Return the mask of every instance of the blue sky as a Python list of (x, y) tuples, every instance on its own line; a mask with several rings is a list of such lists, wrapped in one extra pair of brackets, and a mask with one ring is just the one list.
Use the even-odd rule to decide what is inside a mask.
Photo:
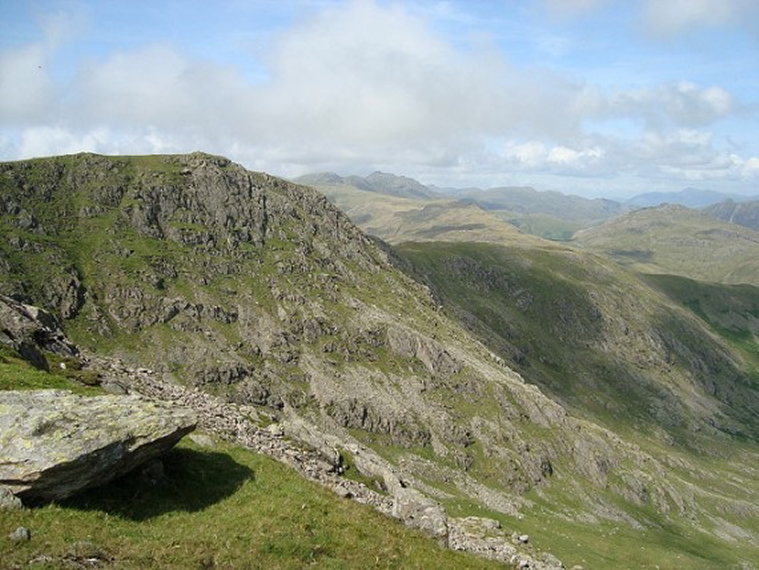
[(678, 190), (688, 186), (759, 195), (759, 3), (752, 0), (563, 0), (410, 2), (309, 0), (285, 1), (26, 1), (4, 0), (0, 5), (0, 160), (84, 151), (138, 154), (202, 150), (228, 156), (250, 168), (288, 177), (327, 169), (343, 174), (364, 174), (381, 169), (442, 186), (525, 185), (591, 196), (626, 197), (640, 192)]

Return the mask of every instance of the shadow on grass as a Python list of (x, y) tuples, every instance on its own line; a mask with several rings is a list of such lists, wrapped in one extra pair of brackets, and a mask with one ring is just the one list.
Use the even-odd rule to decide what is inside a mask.
[(61, 503), (62, 506), (76, 509), (104, 511), (112, 515), (136, 521), (143, 521), (169, 512), (196, 512), (211, 506), (236, 492), (246, 480), (254, 479), (255, 475), (251, 469), (238, 463), (226, 453), (200, 451), (184, 448), (174, 448), (162, 457), (165, 475), (159, 482), (150, 481), (137, 470), (107, 484), (84, 492)]

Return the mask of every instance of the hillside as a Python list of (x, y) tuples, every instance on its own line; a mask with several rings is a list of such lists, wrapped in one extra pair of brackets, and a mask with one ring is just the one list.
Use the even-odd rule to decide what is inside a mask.
[[(754, 424), (745, 417), (756, 412), (752, 388), (724, 345), (706, 345), (690, 317), (673, 316), (676, 335), (664, 325), (642, 350), (669, 356), (673, 376), (664, 384), (646, 383), (657, 395), (671, 393), (659, 414), (644, 410), (639, 420), (653, 435), (631, 436), (620, 421), (620, 436), (595, 423), (578, 402), (565, 398), (575, 415), (527, 382), (504, 360), (445, 314), (428, 288), (399, 271), (386, 247), (367, 237), (317, 191), (253, 172), (218, 157), (197, 153), (182, 156), (106, 157), (88, 154), (0, 164), (0, 292), (47, 307), (59, 315), (73, 340), (96, 354), (119, 356), (132, 365), (154, 369), (158, 375), (256, 409), (258, 414), (328, 455), (347, 449), (363, 449), (355, 459), (363, 474), (396, 498), (419, 493), (443, 505), (449, 516), (486, 515), (517, 532), (529, 532), (536, 547), (553, 552), (566, 563), (610, 568), (657, 563), (664, 568), (707, 568), (759, 559), (759, 530), (752, 500), (757, 496), (756, 481), (743, 463), (756, 455)], [(595, 342), (602, 342), (604, 332), (583, 291), (564, 279), (570, 293), (554, 305), (557, 318), (585, 322)], [(490, 287), (490, 280), (464, 268), (477, 287)], [(524, 303), (540, 292), (529, 283)], [(553, 370), (552, 383), (560, 382), (564, 371)], [(598, 399), (610, 402), (618, 386)], [(552, 343), (550, 332), (533, 329)], [(558, 334), (577, 334), (578, 329), (568, 328)], [(623, 328), (616, 320), (604, 326)], [(618, 412), (630, 406), (616, 402)], [(692, 442), (676, 436), (690, 433)], [(679, 414), (668, 423), (667, 412)]]
[(326, 197), (366, 232), (392, 244), (410, 241), (492, 241), (496, 242), (529, 239), (513, 226), (475, 204), (464, 201), (441, 198), (424, 200), (392, 196), (366, 191), (350, 185), (325, 185), (317, 187)]
[(735, 202), (731, 200), (727, 200), (704, 208), (704, 213), (718, 220), (743, 226), (759, 232), (759, 200), (743, 202)]
[[(753, 378), (754, 368), (743, 364), (700, 323), (629, 273), (600, 258), (565, 248), (540, 248), (522, 245), (501, 246), (481, 243), (418, 243), (399, 246), (399, 253), (411, 261), (417, 271), (426, 277), (454, 314), (527, 379), (573, 410), (620, 432), (641, 433), (678, 440), (684, 446), (700, 446), (698, 433), (714, 428), (743, 434), (753, 440), (759, 439), (759, 390)], [(752, 303), (735, 311), (740, 315), (752, 315), (756, 308)]]
[(609, 255), (622, 264), (642, 273), (661, 273), (679, 275), (693, 279), (725, 283), (759, 284), (759, 233), (737, 225), (718, 221), (704, 213), (679, 206), (667, 205), (634, 211), (595, 228), (583, 230), (575, 234), (572, 243), (594, 252)]
[[(432, 563), (441, 568), (496, 568), (502, 565), (444, 549), (418, 532), (412, 531), (365, 506), (340, 498), (269, 457), (204, 434), (200, 437), (190, 436), (163, 458), (165, 478), (155, 485), (135, 473), (46, 508), (17, 511), (0, 510), (0, 568), (76, 568), (99, 567), (131, 569), (158, 568), (302, 568), (305, 564), (331, 568), (386, 567), (423, 568)], [(92, 395), (100, 392), (95, 388), (83, 387), (56, 372), (43, 372), (15, 357), (3, 348), (0, 352), (0, 390), (49, 388), (68, 389)], [(6, 544), (6, 535), (19, 526), (32, 529), (32, 541)]]
[(751, 285), (729, 285), (700, 282), (681, 277), (669, 275), (645, 275), (644, 279), (671, 299), (687, 308), (707, 325), (713, 332), (721, 337), (732, 347), (742, 355), (744, 360), (759, 370), (759, 288)]
[(624, 207), (617, 202), (605, 199), (590, 199), (553, 191), (539, 191), (529, 187), (504, 187), (485, 190), (470, 190), (457, 193), (458, 198), (471, 200), (526, 232), (549, 239), (564, 240), (569, 239), (573, 233), (579, 229), (599, 224), (625, 211)]

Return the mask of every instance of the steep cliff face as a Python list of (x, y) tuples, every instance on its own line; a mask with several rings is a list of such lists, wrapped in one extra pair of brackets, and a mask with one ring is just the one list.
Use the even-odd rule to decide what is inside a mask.
[[(440, 310), (427, 288), (395, 269), (384, 246), (371, 240), (314, 190), (243, 169), (223, 158), (197, 153), (183, 156), (107, 157), (88, 154), (1, 164), (0, 169), (0, 293), (43, 306), (63, 319), (68, 335), (81, 346), (153, 369), (166, 378), (201, 388), (235, 402), (258, 405), (276, 421), (295, 417), (316, 429), (312, 443), (366, 444), (382, 457), (398, 479), (447, 504), (479, 504), (508, 517), (539, 508), (547, 496), (568, 520), (607, 520), (640, 525), (624, 506), (691, 518), (704, 510), (700, 494), (679, 470), (682, 463), (668, 465), (590, 422), (578, 420), (522, 378)], [(729, 517), (740, 517), (740, 507), (753, 491), (751, 486), (720, 495)]]

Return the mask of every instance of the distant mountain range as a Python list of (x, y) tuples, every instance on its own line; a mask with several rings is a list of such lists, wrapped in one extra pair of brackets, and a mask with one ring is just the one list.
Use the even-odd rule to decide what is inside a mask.
[[(691, 208), (711, 208), (706, 212), (714, 218), (739, 224), (754, 229), (759, 229), (759, 196), (748, 196), (687, 187), (679, 192), (654, 192), (640, 194), (622, 202), (603, 198), (586, 198), (554, 191), (542, 191), (526, 186), (511, 186), (486, 189), (427, 186), (412, 178), (378, 171), (366, 176), (343, 176), (330, 172), (308, 174), (295, 179), (297, 183), (315, 187), (326, 194), (331, 201), (349, 214), (353, 220), (384, 239), (396, 242), (405, 232), (396, 227), (392, 228), (365, 223), (370, 218), (377, 218), (380, 211), (387, 215), (388, 205), (366, 195), (356, 195), (355, 191), (370, 192), (379, 195), (421, 201), (456, 199), (458, 210), (467, 205), (475, 205), (526, 233), (553, 240), (564, 241), (571, 239), (577, 231), (596, 226), (632, 210), (668, 204), (682, 205)], [(390, 209), (419, 210), (424, 204), (394, 203)]]
[(702, 208), (708, 206), (727, 200), (731, 200), (735, 202), (741, 202), (755, 200), (759, 199), (759, 196), (749, 196), (743, 195), (722, 193), (709, 190), (703, 190), (689, 187), (678, 192), (655, 192), (639, 194), (625, 201), (625, 205), (634, 208), (658, 206), (665, 203), (682, 205), (691, 208)]
[[(353, 176), (344, 177), (333, 173), (318, 173), (305, 175), (295, 179), (297, 183), (315, 187), (326, 194), (335, 204), (353, 217), (351, 209), (356, 206), (348, 196), (351, 190), (423, 201), (451, 199), (456, 199), (459, 203), (475, 205), (525, 232), (550, 239), (567, 240), (577, 230), (597, 224), (626, 211), (626, 207), (612, 200), (585, 198), (553, 191), (539, 191), (529, 187), (503, 187), (484, 190), (476, 188), (442, 188), (426, 186), (411, 178), (380, 172), (375, 172), (367, 177)], [(359, 224), (364, 220), (353, 219)]]
[(406, 198), (428, 199), (440, 196), (434, 191), (415, 180), (408, 177), (376, 171), (365, 177), (353, 175), (344, 177), (331, 172), (308, 174), (294, 179), (296, 183), (318, 187), (341, 186), (350, 186), (366, 191)]

